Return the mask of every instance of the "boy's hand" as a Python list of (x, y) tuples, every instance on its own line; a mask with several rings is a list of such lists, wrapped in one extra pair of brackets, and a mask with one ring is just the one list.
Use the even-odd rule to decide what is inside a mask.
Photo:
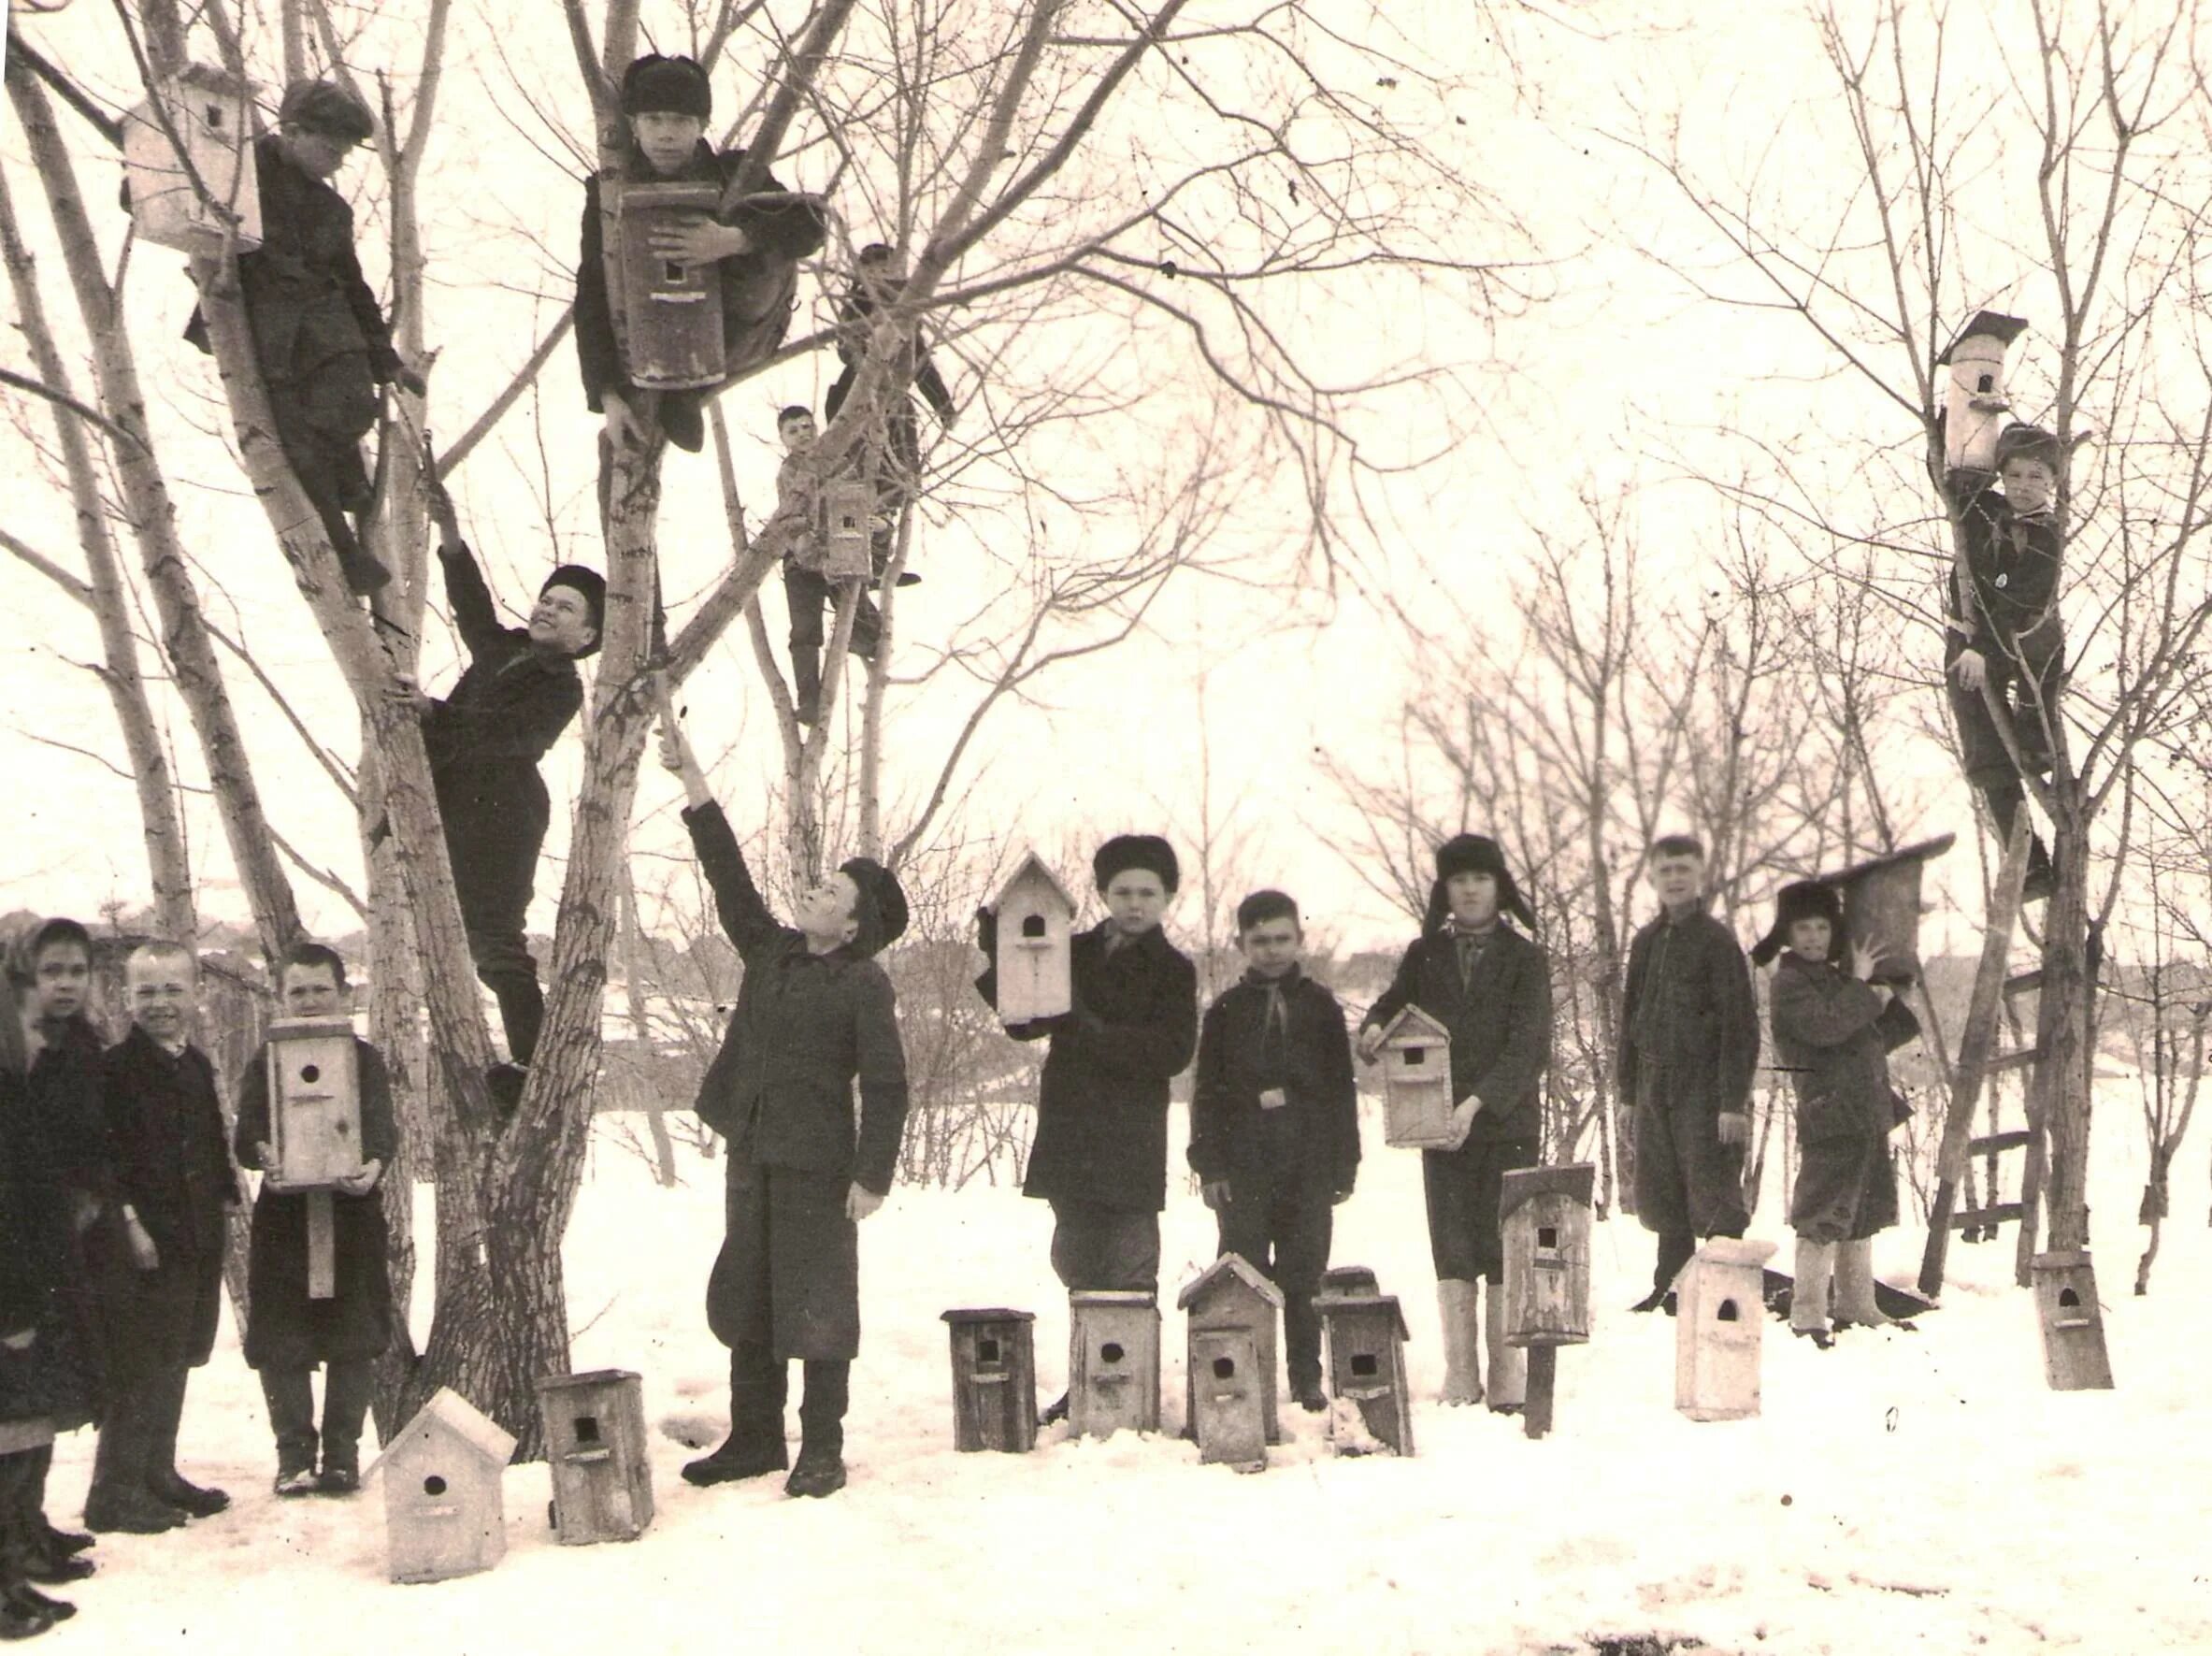
[(625, 451), (643, 446), (646, 437), (643, 425), (624, 397), (610, 392), (603, 395), (604, 430), (608, 440), (615, 449)]
[(1380, 1026), (1370, 1025), (1361, 1029), (1357, 1044), (1357, 1054), (1361, 1062), (1371, 1064), (1375, 1061), (1383, 1046), (1384, 1035)]
[(1747, 1116), (1740, 1112), (1721, 1112), (1717, 1118), (1718, 1142), (1724, 1146), (1747, 1145), (1749, 1137), (1749, 1121)]
[(1961, 652), (1954, 663), (1952, 670), (1958, 677), (1961, 687), (1969, 692), (1979, 692), (1986, 682), (1987, 671), (1985, 658), (1979, 651), (1968, 649)]
[(418, 398), (426, 396), (426, 382), (422, 374), (413, 368), (402, 366), (394, 376), (394, 382), (406, 392)]
[(1471, 1095), (1455, 1106), (1452, 1116), (1451, 1133), (1444, 1148), (1456, 1151), (1463, 1146), (1472, 1130), (1472, 1123), (1481, 1107), (1480, 1099)]
[(657, 225), (648, 240), (654, 255), (694, 267), (748, 252), (752, 244), (742, 227), (722, 224), (707, 218), (700, 217)]
[(1201, 1187), (1200, 1193), (1203, 1203), (1209, 1210), (1219, 1212), (1230, 1204), (1232, 1199), (1229, 1182), (1225, 1179), (1205, 1182)]
[(424, 691), (411, 674), (395, 672), (392, 684), (387, 688), (387, 694), (391, 698), (408, 704), (418, 718), (427, 714), (432, 705), (432, 698)]
[(1851, 950), (1852, 965), (1851, 975), (1861, 982), (1870, 982), (1882, 958), (1881, 954), (1868, 942), (1854, 943)]
[(159, 1267), (160, 1258), (155, 1244), (137, 1217), (134, 1215), (125, 1218), (126, 1237), (135, 1268), (142, 1273), (153, 1271)]
[(371, 1159), (352, 1174), (339, 1176), (334, 1182), (338, 1192), (356, 1197), (368, 1194), (375, 1187), (380, 1179), (383, 1165), (381, 1159)]
[(869, 1217), (883, 1205), (886, 1196), (869, 1190), (855, 1182), (849, 1188), (845, 1204), (846, 1217), (856, 1223)]

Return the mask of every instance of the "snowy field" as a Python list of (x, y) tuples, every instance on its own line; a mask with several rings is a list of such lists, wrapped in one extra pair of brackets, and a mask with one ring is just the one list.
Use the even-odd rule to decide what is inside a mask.
[[(1046, 1262), (1047, 1210), (1007, 1190), (899, 1191), (863, 1230), (864, 1339), (848, 1432), (849, 1489), (826, 1502), (788, 1501), (774, 1478), (695, 1491), (677, 1469), (725, 1424), (725, 1361), (698, 1305), (720, 1231), (720, 1165), (687, 1159), (682, 1188), (655, 1188), (644, 1162), (601, 1135), (567, 1249), (577, 1367), (625, 1366), (643, 1372), (659, 1516), (636, 1544), (562, 1549), (548, 1529), (546, 1469), (513, 1467), (506, 1478), (507, 1558), (488, 1575), (415, 1588), (385, 1582), (381, 1485), (352, 1501), (275, 1501), (263, 1405), (231, 1330), (192, 1387), (182, 1464), (238, 1497), (231, 1512), (165, 1537), (104, 1539), (98, 1577), (70, 1591), (85, 1611), (42, 1649), (456, 1652), (1001, 1651), (1801, 1652), (2212, 1650), (2203, 1316), (2212, 1277), (2202, 1188), (2183, 1178), (2150, 1299), (2131, 1297), (2141, 1152), (2130, 1098), (2108, 1097), (2100, 1126), (2100, 1271), (2118, 1391), (2057, 1395), (2045, 1390), (2031, 1296), (2009, 1287), (2011, 1243), (1953, 1249), (1952, 1287), (1918, 1333), (1846, 1336), (1826, 1355), (1767, 1322), (1762, 1418), (1697, 1425), (1672, 1409), (1673, 1323), (1624, 1314), (1649, 1273), (1650, 1239), (1630, 1220), (1598, 1227), (1594, 1343), (1561, 1351), (1555, 1435), (1530, 1443), (1515, 1420), (1436, 1404), (1442, 1363), (1415, 1155), (1383, 1148), (1374, 1120), (1359, 1191), (1340, 1214), (1334, 1260), (1372, 1265), (1411, 1321), (1418, 1458), (1339, 1460), (1295, 1406), (1263, 1475), (1203, 1466), (1181, 1438), (1183, 1319), (1171, 1310), (1163, 1327), (1163, 1434), (1075, 1442), (1053, 1427), (1027, 1458), (954, 1452), (944, 1308), (1004, 1303), (1037, 1310), (1040, 1402), (1057, 1394), (1065, 1369), (1066, 1311)], [(1212, 1255), (1212, 1218), (1178, 1179), (1166, 1217), (1166, 1299)], [(51, 1508), (75, 1519), (93, 1448), (83, 1433), (61, 1446)], [(1910, 1282), (1921, 1234), (1885, 1237), (1883, 1274)], [(1784, 1243), (1788, 1239), (1769, 1211), (1754, 1232)]]

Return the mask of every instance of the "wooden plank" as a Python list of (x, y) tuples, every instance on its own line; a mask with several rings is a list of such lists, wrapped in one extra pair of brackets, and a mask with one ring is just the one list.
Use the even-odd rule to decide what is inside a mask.
[(318, 1301), (335, 1299), (335, 1239), (333, 1198), (329, 1190), (315, 1190), (309, 1194), (307, 1200), (309, 1273), (309, 1299)]
[(2043, 981), (2043, 972), (2038, 968), (2008, 978), (2004, 985), (2004, 993), (2008, 999), (2040, 991)]
[(1953, 1228), (1966, 1230), (2001, 1223), (2020, 1221), (2024, 1216), (2024, 1206), (2018, 1202), (2010, 1202), (1981, 1209), (1970, 1210), (1953, 1215), (1949, 1222)]
[(1558, 1348), (1550, 1345), (1529, 1348), (1523, 1417), (1526, 1437), (1540, 1440), (1552, 1429), (1556, 1378)]
[(2035, 1135), (2031, 1130), (2015, 1130), (1980, 1136), (1971, 1140), (1968, 1147), (1970, 1156), (1979, 1156), (2027, 1147), (2033, 1140)]
[(2031, 1066), (2039, 1061), (2042, 1056), (2041, 1049), (2036, 1046), (2028, 1046), (1999, 1054), (1989, 1058), (1984, 1067), (1984, 1075), (1993, 1075)]

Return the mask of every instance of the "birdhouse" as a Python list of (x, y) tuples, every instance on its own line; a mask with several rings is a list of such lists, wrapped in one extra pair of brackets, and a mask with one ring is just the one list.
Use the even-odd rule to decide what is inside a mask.
[(1010, 1025), (1063, 1015), (1072, 1007), (1070, 938), (1077, 905), (1048, 866), (1033, 853), (1027, 853), (999, 891), (995, 906), (996, 934), (997, 1006), (1001, 1022)]
[(274, 1186), (287, 1191), (329, 1189), (339, 1177), (358, 1173), (363, 1163), (357, 1047), (351, 1023), (344, 1019), (273, 1019), (267, 1027), (267, 1087), (273, 1161), (266, 1174)]
[(1452, 1086), (1449, 1034), (1444, 1026), (1416, 1006), (1408, 1005), (1385, 1028), (1382, 1053), (1386, 1107), (1386, 1143), (1393, 1146), (1427, 1148), (1449, 1145), (1452, 1134), (1451, 1117), (1457, 1102)]
[(1034, 1447), (1037, 1421), (1031, 1312), (998, 1308), (948, 1310), (941, 1317), (950, 1327), (956, 1451), (991, 1450), (1023, 1453)]
[(261, 208), (249, 113), (254, 90), (251, 82), (216, 68), (192, 65), (176, 77), (157, 82), (152, 95), (123, 117), (123, 158), (132, 216), (139, 238), (189, 252), (213, 253), (235, 219), (237, 250), (258, 248), (262, 239)]
[(1707, 1241), (1677, 1276), (1677, 1347), (1675, 1407), (1695, 1420), (1712, 1420), (1752, 1417), (1759, 1414), (1763, 1265), (1775, 1250), (1772, 1243), (1723, 1238)]
[(1590, 1163), (1576, 1164), (1508, 1172), (1502, 1177), (1500, 1206), (1504, 1263), (1504, 1322), (1506, 1343), (1520, 1346), (1550, 1346), (1587, 1343), (1590, 1329), (1591, 1203), (1596, 1168)]
[(2012, 341), (2030, 325), (2025, 320), (1988, 310), (1977, 312), (1937, 361), (1950, 372), (1944, 424), (1946, 468), (1993, 471), (1996, 468), (1996, 441), (2009, 406), (2004, 383), (2005, 355)]
[(2043, 1341), (2047, 1383), (2054, 1390), (2107, 1390), (2114, 1388), (2091, 1260), (2087, 1251), (2047, 1252), (2034, 1257), (2031, 1269)]
[(1397, 1297), (1373, 1292), (1332, 1291), (1325, 1288), (1314, 1303), (1324, 1329), (1331, 1397), (1355, 1402), (1368, 1432), (1403, 1457), (1415, 1454), (1408, 1376), (1404, 1352), (1408, 1331)]
[(1955, 835), (1946, 834), (1821, 878), (1842, 895), (1846, 944), (1870, 947), (1881, 958), (1872, 982), (1906, 986), (1919, 980), (1923, 971), (1918, 953), (1918, 927), (1922, 912), (1922, 872), (1927, 862), (1947, 851), (1955, 842)]
[(1106, 1436), (1118, 1429), (1157, 1431), (1159, 1423), (1159, 1314), (1154, 1295), (1143, 1291), (1078, 1290), (1070, 1292), (1070, 1422), (1074, 1435)]
[(1249, 1467), (1264, 1464), (1266, 1445), (1280, 1441), (1276, 1380), (1279, 1318), (1285, 1301), (1279, 1289), (1240, 1255), (1225, 1253), (1180, 1291), (1177, 1305), (1187, 1313), (1186, 1423), (1199, 1443), (1202, 1460)]
[(383, 1476), (390, 1578), (402, 1583), (435, 1581), (482, 1571), (496, 1563), (504, 1552), (503, 1475), (516, 1441), (451, 1389), (442, 1387), (389, 1443), (369, 1472)]
[(720, 187), (705, 182), (641, 183), (603, 176), (600, 187), (611, 195), (621, 252), (623, 353), (628, 380), (640, 388), (662, 390), (704, 388), (721, 382), (725, 370), (721, 283), (717, 264), (686, 265), (655, 252), (652, 245), (654, 231), (712, 216), (720, 206)]
[(874, 491), (866, 482), (847, 476), (826, 481), (821, 492), (822, 574), (830, 581), (867, 580), (873, 574), (871, 517), (876, 505)]
[(1357, 1265), (1330, 1267), (1324, 1272), (1319, 1291), (1320, 1296), (1340, 1296), (1374, 1295), (1380, 1292), (1378, 1276), (1372, 1268)]
[(553, 1489), (552, 1518), (562, 1546), (633, 1540), (651, 1524), (654, 1509), (640, 1376), (625, 1370), (600, 1370), (582, 1374), (547, 1376), (539, 1382), (538, 1392)]

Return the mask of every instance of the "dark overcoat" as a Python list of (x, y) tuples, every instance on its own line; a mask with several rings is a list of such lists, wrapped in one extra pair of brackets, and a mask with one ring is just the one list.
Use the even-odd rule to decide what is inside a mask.
[[(1217, 997), (1201, 1022), (1192, 1098), (1188, 1163), (1205, 1184), (1228, 1179), (1233, 1191), (1267, 1188), (1286, 1150), (1295, 1161), (1301, 1185), (1333, 1194), (1352, 1188), (1360, 1156), (1356, 1081), (1343, 1009), (1327, 986), (1296, 970), (1282, 984), (1286, 1028), (1279, 1047), (1266, 1040), (1267, 986), (1247, 977)], [(1286, 1101), (1277, 1111), (1263, 1108), (1259, 1094), (1270, 1087), (1282, 1087)]]
[(49, 1252), (38, 1267), (52, 1289), (62, 1331), (48, 1347), (72, 1376), (74, 1400), (80, 1405), (56, 1421), (65, 1431), (90, 1418), (99, 1403), (104, 1359), (100, 1299), (93, 1277), (96, 1252), (86, 1234), (93, 1227), (113, 1223), (111, 1170), (102, 1094), (104, 1084), (104, 1044), (88, 1018), (79, 1014), (44, 1029), (45, 1041), (33, 1062), (25, 1087), (21, 1131), (14, 1136), (11, 1163), (29, 1236)]
[(1746, 1113), (1760, 1049), (1755, 1000), (1744, 950), (1728, 928), (1710, 914), (1700, 911), (1671, 922), (1663, 914), (1639, 929), (1631, 943), (1626, 975), (1617, 1070), (1621, 1097), (1635, 1100), (1641, 1067), (1647, 1059), (1673, 1070), (1675, 1095), (1693, 1095), (1706, 1102), (1710, 1113)]
[[(1416, 940), (1408, 948), (1389, 986), (1368, 1012), (1362, 1027), (1384, 1028), (1407, 1005), (1415, 1005), (1448, 1030), (1455, 1102), (1473, 1096), (1482, 1102), (1470, 1130), (1469, 1144), (1539, 1139), (1541, 1082), (1550, 1059), (1552, 1003), (1547, 952), (1500, 920), (1466, 983), (1461, 982), (1456, 942), (1448, 925)], [(1426, 1151), (1428, 1158), (1452, 1153)]]
[(1903, 1000), (1892, 998), (1886, 1007), (1876, 990), (1831, 964), (1784, 952), (1777, 962), (1770, 995), (1770, 1015), (1778, 1062), (1792, 1074), (1801, 1159), (1791, 1203), (1791, 1225), (1816, 1242), (1860, 1239), (1898, 1221), (1898, 1204), (1886, 1141), (1901, 1118), (1902, 1102), (1889, 1079), (1886, 1054), (1917, 1037), (1919, 1024)]
[(57, 1430), (69, 1430), (92, 1418), (94, 1390), (83, 1346), (62, 1291), (69, 1267), (70, 1239), (67, 1205), (55, 1200), (36, 1139), (26, 1079), (0, 1066), (0, 1334), (33, 1333), (30, 1345), (21, 1350), (0, 1346), (0, 1421), (49, 1419)]

